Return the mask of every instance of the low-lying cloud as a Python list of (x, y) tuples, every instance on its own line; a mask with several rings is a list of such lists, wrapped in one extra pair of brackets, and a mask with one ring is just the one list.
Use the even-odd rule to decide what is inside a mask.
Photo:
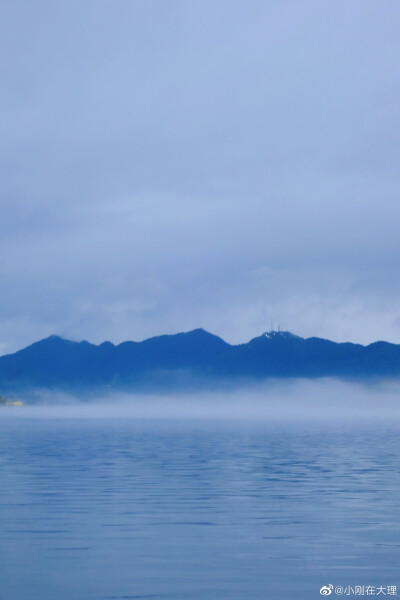
[(173, 395), (148, 395), (112, 394), (83, 401), (76, 397), (46, 391), (29, 398), (22, 408), (2, 408), (0, 417), (4, 418), (43, 419), (179, 419), (254, 420), (262, 422), (310, 422), (322, 420), (332, 422), (354, 422), (367, 420), (374, 421), (389, 420), (393, 422), (400, 419), (400, 383), (395, 381), (372, 384), (356, 384), (329, 379), (311, 380), (272, 381), (259, 386), (232, 392), (179, 394)]

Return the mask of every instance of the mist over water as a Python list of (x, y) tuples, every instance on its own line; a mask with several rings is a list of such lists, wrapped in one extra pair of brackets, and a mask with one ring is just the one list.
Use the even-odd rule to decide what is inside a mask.
[(110, 395), (89, 402), (66, 396), (41, 394), (41, 404), (0, 410), (0, 579), (3, 598), (30, 600), (115, 600), (149, 598), (156, 600), (265, 600), (271, 598), (305, 600), (320, 597), (321, 586), (400, 586), (398, 567), (400, 560), (400, 469), (398, 386), (394, 383), (367, 386), (331, 381), (292, 381), (228, 393), (157, 396)]
[(22, 409), (1, 411), (1, 418), (118, 418), (163, 419), (196, 419), (290, 421), (296, 422), (325, 420), (338, 421), (379, 419), (400, 420), (400, 383), (396, 381), (358, 383), (341, 381), (333, 379), (303, 380), (273, 380), (257, 386), (253, 385), (234, 391), (228, 391), (166, 394), (162, 395), (114, 393), (101, 394), (89, 398), (48, 391), (37, 392), (33, 398), (28, 398)]

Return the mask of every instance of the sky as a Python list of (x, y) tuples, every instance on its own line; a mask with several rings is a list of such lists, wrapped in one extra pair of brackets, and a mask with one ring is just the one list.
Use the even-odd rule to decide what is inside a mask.
[(97, 343), (107, 339), (116, 343), (202, 327), (233, 343), (245, 342), (267, 330), (279, 327), (305, 337), (317, 336), (366, 344), (381, 338), (400, 344), (400, 35), (400, 3), (396, 0), (278, 0), (167, 0), (37, 0), (3, 1), (0, 7), (0, 354), (12, 352), (50, 334)]

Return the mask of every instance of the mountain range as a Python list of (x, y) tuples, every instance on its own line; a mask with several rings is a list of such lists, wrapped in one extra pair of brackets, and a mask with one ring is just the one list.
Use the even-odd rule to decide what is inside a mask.
[(107, 341), (97, 346), (86, 341), (75, 342), (53, 335), (14, 353), (0, 357), (0, 391), (7, 392), (40, 389), (56, 389), (68, 391), (95, 391), (101, 389), (156, 391), (175, 389), (191, 389), (208, 388), (220, 385), (234, 386), (269, 378), (306, 378), (333, 377), (351, 379), (400, 378), (400, 345), (379, 341), (366, 346), (352, 343), (339, 343), (315, 337), (303, 338), (286, 331), (268, 331), (244, 344), (232, 345), (201, 328), (189, 332), (153, 337), (140, 342), (127, 341), (117, 345)]

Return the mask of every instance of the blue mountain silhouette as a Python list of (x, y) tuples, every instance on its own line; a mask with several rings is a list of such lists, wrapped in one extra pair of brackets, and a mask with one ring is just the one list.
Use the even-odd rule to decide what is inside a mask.
[(351, 343), (337, 343), (321, 338), (303, 338), (284, 331), (268, 331), (244, 344), (232, 345), (201, 328), (189, 332), (158, 336), (139, 342), (126, 341), (116, 346), (110, 342), (94, 345), (86, 341), (74, 342), (54, 335), (33, 344), (15, 353), (0, 357), (0, 389), (7, 391), (40, 388), (91, 390), (101, 388), (158, 390), (162, 389), (207, 387), (222, 383), (232, 385), (274, 377), (279, 378), (302, 377), (308, 378), (325, 377), (356, 378), (396, 378), (400, 376), (400, 346), (380, 341), (367, 346)]

